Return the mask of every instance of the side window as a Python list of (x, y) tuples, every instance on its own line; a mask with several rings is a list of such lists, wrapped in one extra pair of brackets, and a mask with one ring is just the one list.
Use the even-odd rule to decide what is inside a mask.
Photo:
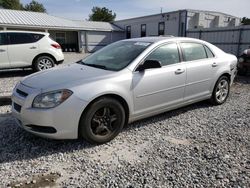
[(202, 59), (206, 59), (207, 57), (207, 55), (205, 49), (202, 44), (194, 43), (181, 43), (181, 45), (184, 55), (185, 61), (192, 61)]
[(0, 45), (7, 45), (7, 38), (5, 33), (0, 33)]
[(41, 34), (32, 34), (32, 35), (34, 42), (36, 42), (43, 38), (45, 35)]
[(207, 57), (209, 58), (213, 58), (214, 56), (214, 55), (210, 49), (206, 46), (204, 46), (206, 51)]
[(161, 62), (162, 66), (170, 65), (172, 64), (179, 63), (180, 61), (179, 53), (177, 45), (174, 43), (170, 44), (167, 44), (158, 48), (149, 55), (146, 59), (147, 60), (157, 60)]
[(10, 33), (8, 34), (9, 38), (10, 44), (24, 44), (31, 43), (35, 42), (33, 36), (32, 38), (32, 34), (26, 33)]

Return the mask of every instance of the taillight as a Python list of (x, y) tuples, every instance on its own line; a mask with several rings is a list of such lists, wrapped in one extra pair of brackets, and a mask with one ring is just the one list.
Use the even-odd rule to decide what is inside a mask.
[(57, 49), (61, 49), (61, 46), (58, 44), (51, 44), (51, 46)]

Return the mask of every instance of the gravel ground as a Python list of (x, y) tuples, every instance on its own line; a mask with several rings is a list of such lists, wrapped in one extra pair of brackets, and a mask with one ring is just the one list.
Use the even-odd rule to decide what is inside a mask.
[(156, 116), (128, 125), (119, 136), (108, 144), (100, 145), (90, 145), (83, 140), (67, 141), (56, 141), (39, 138), (24, 131), (16, 125), (10, 114), (10, 106), (0, 106), (0, 187), (91, 187), (233, 187), (237, 188), (250, 187), (250, 77), (241, 77), (236, 80), (232, 88), (230, 97), (226, 103), (220, 106), (213, 106), (206, 102), (202, 102)]

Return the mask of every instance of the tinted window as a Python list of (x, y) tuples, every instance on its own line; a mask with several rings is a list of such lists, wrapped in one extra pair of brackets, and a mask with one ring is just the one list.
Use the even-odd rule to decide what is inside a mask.
[(31, 43), (35, 42), (33, 37), (32, 34), (24, 33), (10, 33), (8, 34), (9, 38), (10, 44), (22, 44)]
[(214, 56), (214, 55), (210, 49), (206, 46), (204, 46), (207, 54), (208, 59), (209, 58), (213, 58)]
[(0, 45), (7, 45), (7, 38), (5, 33), (0, 33)]
[(146, 35), (146, 24), (142, 24), (141, 27), (141, 37), (145, 37)]
[(206, 53), (203, 45), (202, 44), (194, 43), (181, 43), (182, 48), (184, 55), (184, 57), (186, 61), (192, 61), (196, 60), (203, 59), (207, 58), (207, 54)]
[(172, 64), (179, 63), (180, 61), (180, 59), (177, 45), (174, 43), (172, 44), (168, 44), (160, 47), (151, 53), (146, 59), (147, 60), (157, 60), (161, 62), (162, 66), (164, 66)]
[(127, 26), (126, 29), (126, 37), (127, 39), (131, 38), (131, 26)]
[(41, 34), (32, 34), (32, 35), (34, 42), (36, 42), (43, 38), (45, 35)]
[(165, 33), (165, 22), (160, 22), (158, 28), (158, 35), (164, 35)]

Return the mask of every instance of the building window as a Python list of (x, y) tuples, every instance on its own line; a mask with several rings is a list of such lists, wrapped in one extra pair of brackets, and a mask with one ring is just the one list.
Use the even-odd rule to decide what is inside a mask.
[(160, 22), (158, 26), (158, 35), (165, 35), (165, 22)]
[(141, 37), (145, 37), (146, 35), (146, 24), (142, 24), (141, 27)]
[(127, 26), (126, 29), (126, 38), (129, 39), (131, 38), (131, 26)]
[(65, 33), (56, 33), (56, 38), (55, 36), (56, 43), (57, 41), (60, 45), (64, 45), (66, 42), (66, 37)]

